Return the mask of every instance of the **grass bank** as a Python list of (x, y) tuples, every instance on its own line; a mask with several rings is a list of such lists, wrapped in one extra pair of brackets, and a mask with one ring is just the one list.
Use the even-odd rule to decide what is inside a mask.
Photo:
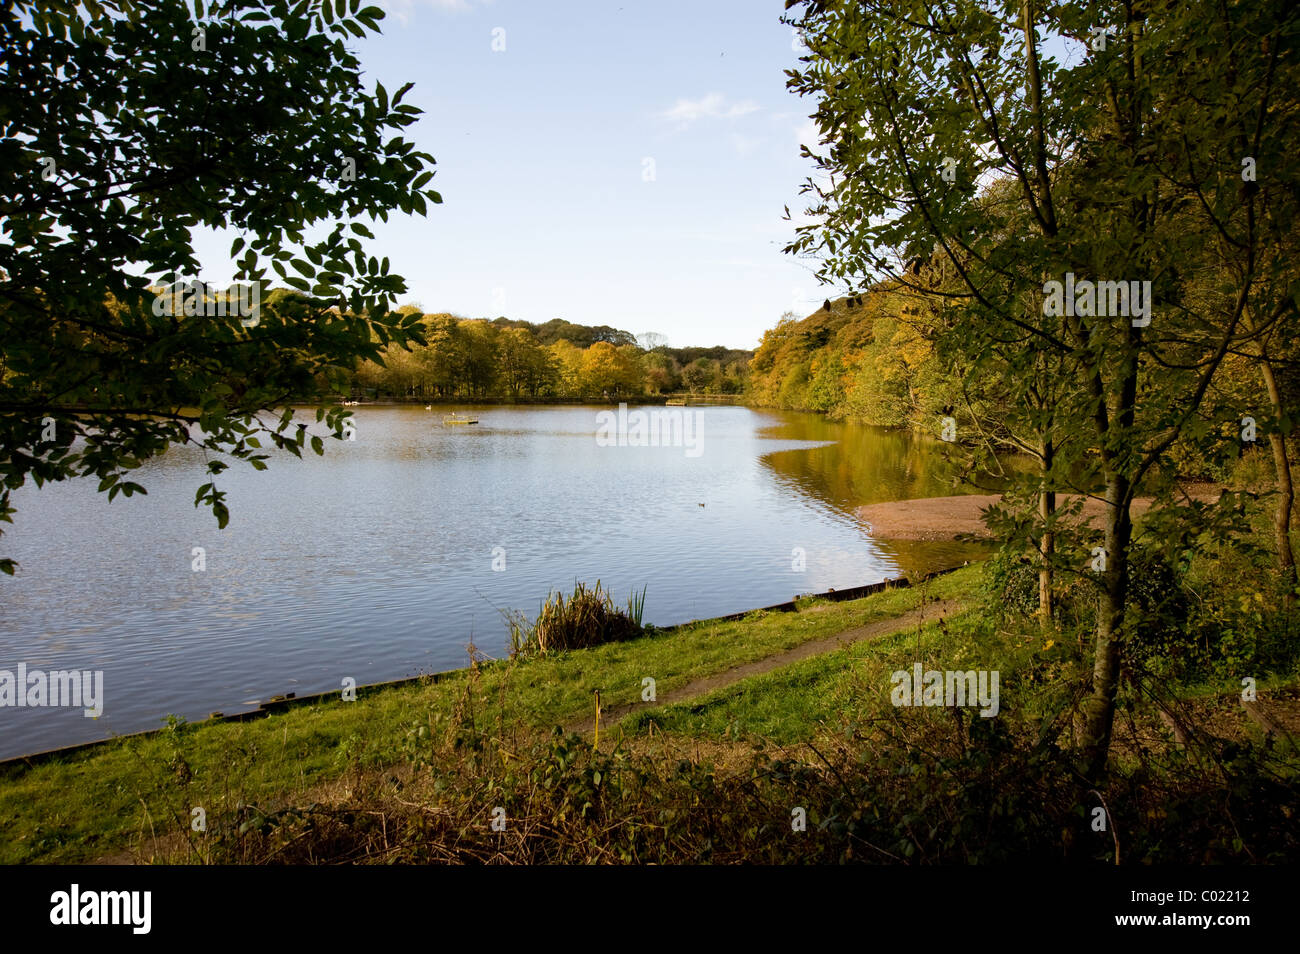
[(441, 726), (490, 724), (537, 735), (591, 714), (596, 689), (607, 707), (628, 706), (640, 701), (645, 677), (653, 678), (662, 694), (697, 680), (846, 630), (898, 616), (930, 600), (967, 600), (979, 568), (968, 567), (913, 588), (894, 589), (851, 602), (800, 601), (797, 613), (753, 613), (738, 621), (703, 621), (626, 642), (525, 660), (488, 662), (436, 679), (359, 694), (355, 704), (336, 700), (295, 707), (249, 722), (173, 723), (163, 732), (109, 742), (27, 766), (20, 763), (0, 768), (0, 863), (91, 861), (170, 838), (178, 850), (204, 841), (191, 827), (199, 807), (209, 831), (240, 826), (290, 805), (316, 802), (370, 774), (411, 763), (412, 753)]
[[(1300, 801), (1300, 687), (1293, 655), (1277, 655), (1264, 640), (1251, 648), (1257, 698), (1246, 704), (1236, 675), (1242, 632), (1181, 660), (1159, 655), (1172, 637), (1138, 625), (1148, 643), (1122, 685), (1107, 781), (1089, 784), (1076, 771), (1078, 728), (1090, 670), (1082, 620), (1044, 632), (1017, 608), (1033, 583), (1032, 567), (996, 561), (846, 603), (802, 600), (794, 611), (703, 622), (597, 648), (485, 663), (437, 679), (359, 694), (358, 702), (304, 704), (253, 722), (186, 725), (3, 771), (0, 804), (4, 862), (124, 860), (231, 863), (684, 863), (1271, 863), (1300, 859), (1295, 810)], [(898, 706), (893, 676), (918, 664), (926, 671), (974, 671), (999, 675), (997, 716), (985, 718), (974, 705)], [(737, 666), (792, 657), (867, 627), (872, 637), (751, 675)], [(598, 748), (589, 734), (566, 730), (590, 718), (596, 690), (614, 719), (603, 722)], [(1212, 605), (1179, 623), (1181, 634), (1210, 632), (1220, 609)], [(660, 703), (642, 701), (645, 678), (654, 678)], [(1065, 605), (1085, 615), (1085, 593)], [(886, 626), (910, 613), (923, 622)], [(912, 612), (943, 605), (942, 617)]]

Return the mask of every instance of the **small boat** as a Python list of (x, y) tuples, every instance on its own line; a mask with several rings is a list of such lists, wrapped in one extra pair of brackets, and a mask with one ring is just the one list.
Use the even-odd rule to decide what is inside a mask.
[(466, 417), (462, 418), (453, 413), (452, 415), (443, 417), (442, 422), (445, 425), (470, 425), (478, 423), (478, 419)]

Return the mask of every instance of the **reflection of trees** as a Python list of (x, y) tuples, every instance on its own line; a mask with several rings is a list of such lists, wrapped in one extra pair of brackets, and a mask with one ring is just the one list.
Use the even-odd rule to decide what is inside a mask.
[[(768, 411), (780, 422), (760, 432), (767, 439), (834, 442), (820, 446), (777, 451), (759, 456), (760, 465), (782, 486), (791, 487), (822, 505), (851, 516), (859, 506), (881, 502), (964, 493), (957, 483), (958, 465), (944, 457), (944, 444), (908, 433), (830, 421), (819, 415)], [(943, 541), (890, 541), (881, 541), (907, 573), (922, 573), (981, 557), (988, 551), (986, 546)]]
[(841, 511), (852, 512), (858, 505), (918, 497), (939, 496), (962, 492), (954, 487), (955, 465), (944, 459), (942, 445), (907, 433), (828, 421), (820, 417), (792, 413), (781, 415), (785, 422), (765, 432), (764, 436), (778, 439), (835, 442), (825, 446), (777, 451), (759, 458), (765, 468), (809, 495)]

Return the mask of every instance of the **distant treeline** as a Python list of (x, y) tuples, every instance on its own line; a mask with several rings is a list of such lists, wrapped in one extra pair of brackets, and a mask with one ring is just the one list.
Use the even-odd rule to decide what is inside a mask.
[[(362, 362), (352, 375), (352, 391), (378, 397), (434, 399), (531, 398), (575, 399), (649, 396), (684, 391), (705, 394), (740, 394), (745, 390), (748, 364), (754, 352), (720, 347), (668, 348), (662, 335), (650, 333), (638, 337), (610, 326), (584, 326), (557, 318), (540, 325), (516, 319), (468, 319), (441, 312), (422, 316), (427, 345), (407, 350), (395, 344), (385, 349), (383, 363)], [(400, 312), (418, 314), (416, 306), (404, 306)]]
[[(1008, 423), (1014, 420), (1015, 402), (1006, 370), (979, 354), (967, 354), (951, 340), (941, 347), (945, 313), (916, 289), (884, 281), (860, 295), (839, 298), (801, 319), (788, 312), (764, 334), (748, 370), (747, 398), (754, 406), (823, 412), (830, 418), (888, 427), (910, 427), (939, 435), (939, 423), (950, 414), (959, 429), (959, 439), (992, 441), (1004, 450), (1036, 452), (1042, 440), (1027, 438)], [(1201, 404), (1200, 417), (1237, 448), (1265, 446), (1265, 438), (1255, 439), (1256, 420), (1272, 419), (1283, 430), (1273, 438), (1273, 452), (1280, 461), (1294, 453), (1296, 407), (1300, 402), (1300, 364), (1294, 340), (1280, 336), (1272, 346), (1272, 365), (1262, 377), (1258, 355), (1246, 350), (1226, 356)], [(1179, 440), (1170, 446), (1165, 462), (1176, 471), (1218, 480), (1226, 473), (1222, 450), (1212, 454)]]
[(929, 327), (920, 318), (923, 306), (916, 295), (896, 286), (880, 285), (867, 295), (838, 299), (801, 320), (789, 313), (764, 334), (750, 368), (750, 388), (753, 401), (761, 406), (824, 412), (833, 418), (895, 428), (930, 421), (946, 406), (961, 403), (960, 381), (937, 357)]

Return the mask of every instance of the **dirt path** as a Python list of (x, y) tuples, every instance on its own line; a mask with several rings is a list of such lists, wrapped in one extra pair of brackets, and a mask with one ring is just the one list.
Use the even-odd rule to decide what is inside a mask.
[[(984, 539), (991, 539), (991, 535), (979, 517), (981, 510), (999, 502), (1002, 495), (989, 494), (923, 498), (874, 504), (857, 508), (857, 516), (867, 523), (872, 536), (902, 540), (953, 540), (960, 534), (971, 534)], [(1089, 497), (1084, 502), (1082, 518), (1094, 526), (1099, 526), (1105, 505), (1102, 500)], [(1206, 501), (1218, 499), (1218, 489), (1204, 484), (1189, 488), (1191, 498)], [(1152, 505), (1152, 498), (1137, 498), (1132, 502), (1131, 513), (1135, 518), (1145, 513)], [(1058, 494), (1058, 506), (1062, 507), (1076, 499), (1076, 495)]]
[[(638, 702), (626, 705), (603, 708), (601, 714), (601, 726), (612, 725), (631, 712), (642, 709), (651, 709), (696, 698), (716, 689), (731, 685), (746, 678), (775, 670), (807, 658), (840, 649), (864, 640), (876, 638), (924, 623), (932, 622), (962, 609), (962, 604), (954, 600), (939, 600), (895, 617), (877, 621), (804, 643), (789, 650), (707, 676), (698, 678), (679, 688), (659, 693), (655, 702)], [(588, 734), (594, 732), (594, 714), (566, 725), (566, 731)]]

